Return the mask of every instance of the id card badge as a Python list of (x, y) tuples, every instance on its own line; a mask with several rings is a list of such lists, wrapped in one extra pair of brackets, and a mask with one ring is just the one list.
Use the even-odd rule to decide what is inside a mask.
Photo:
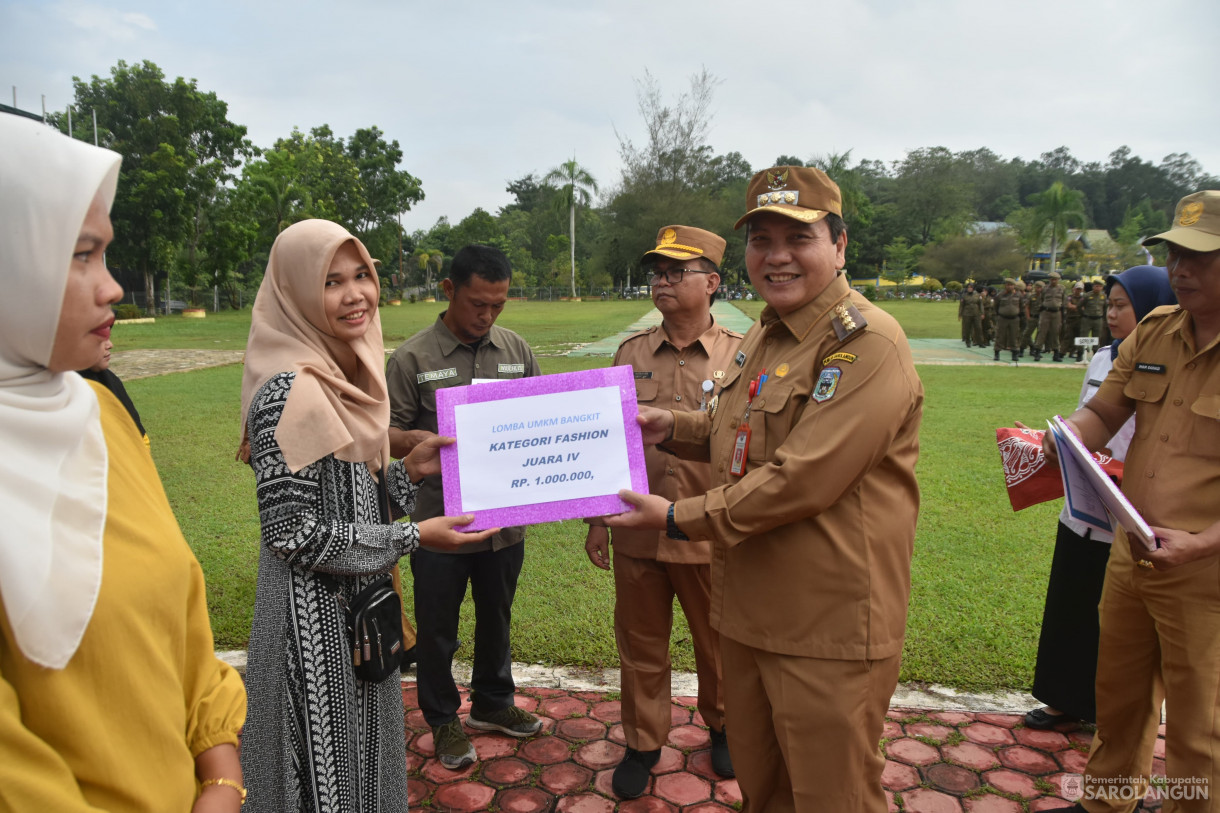
[(744, 475), (751, 432), (748, 422), (743, 422), (737, 429), (730, 470), (731, 474), (739, 477)]

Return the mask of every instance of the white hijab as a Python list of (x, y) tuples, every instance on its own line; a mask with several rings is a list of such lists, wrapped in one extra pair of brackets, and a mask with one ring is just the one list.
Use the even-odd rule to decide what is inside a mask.
[(48, 370), (74, 247), (92, 200), (100, 192), (109, 208), (116, 192), (120, 155), (69, 138), (38, 122), (0, 112), (0, 322), (0, 596), (19, 648), (27, 658), (48, 668), (63, 669), (77, 649), (96, 604), (102, 573), (102, 542), (107, 506), (107, 456), (96, 395), (79, 375)]

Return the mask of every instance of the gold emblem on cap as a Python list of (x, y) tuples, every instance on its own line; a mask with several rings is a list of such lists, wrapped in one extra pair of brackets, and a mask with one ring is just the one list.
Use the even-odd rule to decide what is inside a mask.
[(677, 235), (675, 229), (665, 229), (662, 234), (660, 240), (660, 245), (665, 245), (673, 243), (676, 241)]
[(1191, 226), (1197, 223), (1201, 216), (1204, 210), (1204, 204), (1198, 201), (1194, 201), (1183, 206), (1179, 218), (1178, 225), (1185, 226)]
[(845, 305), (840, 304), (835, 307), (835, 312), (843, 326), (846, 330), (851, 331), (855, 330), (856, 324)]
[(791, 367), (786, 363), (782, 363), (776, 368), (775, 373), (776, 376), (781, 378), (787, 375)]
[(783, 197), (785, 203), (792, 204), (796, 202), (796, 196), (794, 192), (786, 192)]
[(766, 180), (768, 188), (772, 190), (777, 190), (782, 189), (786, 186), (789, 176), (790, 170), (786, 169), (781, 172), (772, 170), (768, 170), (766, 174)]

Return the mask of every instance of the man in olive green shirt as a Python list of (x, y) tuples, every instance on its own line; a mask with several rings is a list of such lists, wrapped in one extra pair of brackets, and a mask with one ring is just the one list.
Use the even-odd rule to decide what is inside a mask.
[[(418, 639), (416, 647), (418, 699), (426, 721), (433, 729), (436, 755), (443, 766), (458, 771), (478, 758), (456, 714), (462, 702), (450, 668), (457, 644), (459, 612), (469, 582), (476, 618), (469, 727), (523, 737), (537, 733), (542, 722), (515, 706), (509, 635), (512, 603), (523, 562), (523, 528), (514, 527), (454, 552), (441, 553), (421, 547), (411, 558)], [(505, 254), (494, 248), (471, 244), (454, 256), (449, 277), (441, 283), (450, 304), (433, 325), (407, 340), (390, 358), (385, 375), (391, 404), (390, 453), (399, 458), (437, 431), (436, 392), (440, 388), (470, 384), (474, 378), (518, 378), (542, 374), (528, 343), (518, 335), (494, 324), (506, 301), (512, 272)], [(427, 477), (418, 493), (413, 520), (418, 522), (444, 513), (441, 478)]]

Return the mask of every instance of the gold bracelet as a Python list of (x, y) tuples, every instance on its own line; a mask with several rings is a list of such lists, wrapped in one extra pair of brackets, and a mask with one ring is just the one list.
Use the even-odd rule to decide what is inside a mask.
[(212, 778), (204, 780), (200, 784), (201, 788), (205, 788), (209, 786), (222, 786), (229, 787), (235, 790), (240, 794), (241, 804), (243, 807), (246, 802), (247, 796), (247, 789), (236, 781), (226, 778)]

